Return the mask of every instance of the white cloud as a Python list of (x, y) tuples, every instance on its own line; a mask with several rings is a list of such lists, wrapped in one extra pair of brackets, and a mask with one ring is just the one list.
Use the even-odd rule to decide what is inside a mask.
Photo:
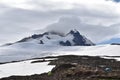
[(80, 19), (78, 17), (74, 16), (70, 17), (68, 16), (66, 17), (61, 17), (59, 21), (56, 23), (54, 23), (48, 26), (45, 30), (52, 31), (56, 31), (60, 33), (64, 33), (65, 34), (69, 32), (70, 30), (75, 29), (79, 30), (81, 34), (83, 34), (87, 37), (91, 39), (91, 40), (95, 42), (99, 42), (104, 40), (109, 39), (119, 34), (120, 32), (119, 27), (120, 29), (120, 27), (116, 25), (115, 27), (115, 25), (109, 26), (95, 25), (88, 24), (82, 23)]
[[(110, 38), (115, 36), (118, 37), (119, 37), (118, 33), (120, 33), (119, 28), (114, 25), (115, 24), (117, 24), (117, 26), (120, 26), (120, 3), (116, 3), (112, 1), (100, 0), (57, 0), (0, 0), (0, 10), (1, 8), (0, 15), (0, 33), (2, 37), (0, 39), (0, 44), (5, 43), (9, 41), (17, 41), (15, 40), (19, 38), (19, 36), (23, 37), (27, 36), (23, 34), (26, 32), (29, 33), (32, 31), (40, 29), (48, 28), (50, 28), (46, 26), (54, 26), (54, 25), (62, 30), (62, 26), (66, 27), (68, 30), (70, 26), (71, 27), (75, 28), (75, 26), (80, 26), (81, 32), (86, 35), (91, 39), (97, 42), (102, 40), (101, 37), (108, 37), (104, 39)], [(102, 34), (100, 36), (94, 37), (95, 35), (99, 30), (102, 30)], [(10, 36), (10, 35), (14, 36), (11, 38), (7, 38), (3, 36)], [(17, 32), (21, 34), (16, 35)], [(67, 22), (61, 22), (65, 20)], [(61, 21), (61, 16), (63, 18)], [(60, 20), (59, 22), (56, 21)], [(89, 35), (87, 34), (90, 33)], [(70, 16), (70, 20), (69, 18)]]
[(28, 0), (0, 0), (0, 3), (11, 7), (14, 7), (26, 9), (31, 9), (33, 7), (27, 4)]

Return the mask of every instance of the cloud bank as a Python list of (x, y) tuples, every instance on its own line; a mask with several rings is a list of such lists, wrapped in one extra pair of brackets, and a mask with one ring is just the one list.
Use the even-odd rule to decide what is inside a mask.
[(45, 30), (52, 31), (57, 31), (57, 32), (66, 34), (68, 32), (73, 29), (75, 29), (79, 30), (81, 34), (83, 34), (90, 39), (95, 42), (99, 42), (104, 40), (109, 39), (113, 37), (114, 37), (120, 33), (120, 26), (115, 25), (107, 26), (98, 25), (86, 24), (81, 22), (80, 18), (79, 18), (75, 16), (70, 17), (72, 16), (68, 17), (61, 17), (59, 21), (48, 26)]
[(71, 29), (78, 29), (81, 33), (89, 38), (93, 41), (97, 43), (98, 42), (112, 38), (116, 38), (120, 37), (120, 3), (117, 3), (110, 0), (89, 0), (91, 1), (85, 0), (43, 0), (45, 1), (37, 0), (1, 0), (0, 3), (0, 44), (6, 43), (9, 42), (13, 42), (21, 38), (30, 35), (32, 31), (33, 32), (37, 30), (45, 30), (43, 31), (50, 30), (57, 30), (63, 32), (67, 32)]

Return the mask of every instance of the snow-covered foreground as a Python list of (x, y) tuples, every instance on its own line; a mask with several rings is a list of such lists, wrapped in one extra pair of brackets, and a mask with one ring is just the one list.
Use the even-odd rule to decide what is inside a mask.
[[(0, 47), (0, 62), (5, 62), (16, 61), (29, 59), (34, 58), (38, 58), (47, 56), (51, 56), (66, 55), (82, 55), (99, 56), (104, 56), (102, 55), (111, 56), (120, 56), (120, 46), (118, 45), (106, 45), (90, 46), (66, 46), (68, 47), (62, 46), (47, 46), (45, 45), (41, 46), (38, 44), (33, 44), (24, 43), (24, 46), (23, 44), (8, 46), (4, 47)], [(26, 75), (39, 74), (50, 71), (54, 66), (46, 65), (50, 62), (47, 62), (38, 63), (30, 64), (32, 63), (30, 62), (34, 60), (27, 60), (27, 61), (18, 62), (14, 63), (9, 63), (1, 65), (0, 66), (0, 78), (6, 77), (14, 75)], [(115, 58), (118, 60), (120, 60), (120, 58)]]
[(15, 75), (25, 75), (23, 76), (27, 75), (40, 74), (46, 72), (51, 71), (51, 69), (55, 66), (48, 65), (49, 62), (34, 63), (32, 63), (30, 62), (34, 60), (29, 60), (27, 61), (18, 62), (14, 63), (11, 63), (0, 65), (0, 78), (7, 77)]
[(32, 44), (28, 43), (19, 43), (21, 44), (11, 45), (13, 46), (0, 47), (0, 62), (5, 62), (16, 61), (28, 59), (41, 57), (48, 56), (66, 55), (71, 55), (69, 54), (76, 55), (84, 55), (97, 56), (101, 56), (105, 55), (110, 56), (120, 56), (120, 45), (105, 45), (89, 46), (49, 46), (37, 44), (31, 43)]

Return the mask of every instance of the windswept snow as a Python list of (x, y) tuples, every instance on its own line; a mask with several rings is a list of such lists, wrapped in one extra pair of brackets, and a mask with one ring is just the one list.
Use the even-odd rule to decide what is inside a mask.
[(21, 43), (17, 44), (13, 46), (4, 47), (0, 47), (0, 62), (6, 62), (15, 61), (28, 59), (41, 57), (59, 55), (71, 55), (69, 54), (76, 55), (83, 55), (98, 56), (104, 56), (102, 55), (111, 56), (120, 56), (119, 51), (120, 53), (120, 46), (118, 45), (105, 45), (89, 46), (66, 46), (68, 47), (64, 46), (50, 46), (42, 45), (31, 43)]
[(34, 60), (29, 60), (27, 61), (18, 62), (14, 63), (11, 63), (0, 65), (0, 78), (7, 77), (15, 75), (23, 76), (21, 75), (25, 76), (26, 75), (41, 74), (42, 73), (51, 71), (51, 69), (55, 66), (48, 65), (49, 62), (34, 63), (32, 63), (30, 62)]

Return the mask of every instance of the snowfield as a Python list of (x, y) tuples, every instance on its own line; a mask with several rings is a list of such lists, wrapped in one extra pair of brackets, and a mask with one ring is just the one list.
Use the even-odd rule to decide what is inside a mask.
[(69, 54), (76, 55), (83, 55), (98, 56), (105, 56), (103, 55), (112, 56), (120, 56), (120, 45), (105, 45), (89, 46), (57, 46), (43, 45), (31, 43), (20, 43), (18, 44), (12, 45), (10, 46), (0, 47), (0, 62), (5, 62), (16, 61), (28, 59), (34, 58), (38, 58), (48, 56), (66, 55), (71, 55)]
[(35, 60), (27, 60), (29, 61), (25, 61), (19, 62), (11, 63), (0, 65), (0, 78), (7, 77), (15, 75), (15, 76), (19, 75), (23, 76), (37, 74), (41, 74), (42, 73), (51, 71), (51, 69), (55, 66), (48, 65), (49, 62), (34, 63), (30, 63)]
[[(110, 56), (120, 56), (120, 46), (118, 45), (105, 45), (89, 46), (55, 46), (43, 45), (31, 43), (20, 43), (18, 44), (12, 45), (10, 46), (0, 47), (0, 63), (7, 62), (23, 60), (34, 58), (38, 58), (47, 56), (51, 56), (66, 55), (81, 55), (98, 56), (105, 56), (103, 55)], [(0, 78), (7, 77), (15, 75), (25, 75), (40, 74), (46, 72), (51, 71), (51, 69), (55, 66), (51, 66), (47, 64), (50, 62), (47, 62), (37, 63), (31, 64), (31, 61), (35, 61), (33, 60), (29, 60), (25, 61), (12, 63), (9, 63), (0, 65)], [(120, 58), (116, 58), (114, 59), (120, 60)]]

